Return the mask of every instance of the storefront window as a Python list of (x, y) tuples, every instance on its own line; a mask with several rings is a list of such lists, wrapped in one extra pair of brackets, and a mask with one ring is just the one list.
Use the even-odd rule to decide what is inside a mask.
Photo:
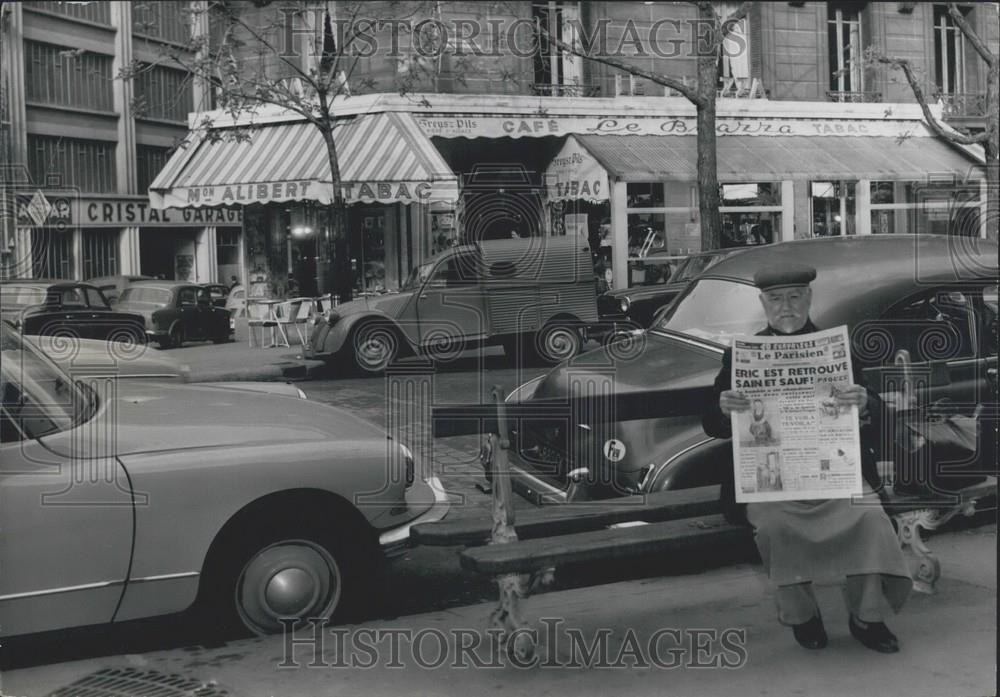
[(722, 214), (721, 247), (726, 248), (768, 244), (775, 242), (780, 238), (782, 202), (780, 182), (760, 182), (756, 183), (744, 183), (722, 184), (720, 188), (722, 203), (720, 210)]
[(663, 184), (659, 182), (653, 183), (628, 183), (626, 188), (627, 204), (628, 208), (650, 208), (663, 207), (665, 203), (664, 194), (664, 188)]
[(977, 182), (970, 186), (951, 182), (917, 181), (872, 181), (870, 185), (871, 199), (871, 230), (873, 234), (958, 234), (979, 237), (979, 188)]
[(855, 219), (856, 207), (856, 181), (812, 181), (811, 186), (811, 198), (814, 236), (836, 236), (856, 234), (856, 223)]
[(781, 206), (781, 182), (762, 182), (756, 183), (722, 184), (721, 191), (722, 207), (751, 206)]

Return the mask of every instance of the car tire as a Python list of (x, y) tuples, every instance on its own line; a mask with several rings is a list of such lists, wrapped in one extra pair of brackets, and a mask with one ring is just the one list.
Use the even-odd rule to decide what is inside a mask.
[(576, 326), (569, 322), (551, 322), (544, 327), (535, 335), (533, 346), (535, 355), (543, 362), (549, 364), (557, 364), (573, 358), (580, 353), (583, 342), (580, 332)]
[(363, 606), (362, 602), (373, 586), (373, 576), (378, 570), (376, 550), (359, 542), (365, 536), (356, 534), (353, 525), (341, 519), (330, 520), (329, 516), (303, 515), (253, 524), (242, 530), (226, 549), (222, 549), (214, 569), (206, 569), (207, 592), (202, 595), (200, 605), (208, 615), (208, 630), (225, 633), (244, 629), (260, 636), (282, 632), (288, 620), (341, 621), (351, 619)]
[(172, 348), (170, 347), (178, 348), (182, 347), (185, 339), (185, 335), (183, 329), (179, 324), (176, 324), (170, 328), (167, 339), (168, 343), (167, 348)]
[(400, 352), (400, 337), (393, 327), (386, 323), (369, 321), (356, 328), (351, 334), (351, 338), (345, 347), (351, 354), (352, 364), (356, 371), (364, 375), (376, 375), (382, 373), (395, 362)]

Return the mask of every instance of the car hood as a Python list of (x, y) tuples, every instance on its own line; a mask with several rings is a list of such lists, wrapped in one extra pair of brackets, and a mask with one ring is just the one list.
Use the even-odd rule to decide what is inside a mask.
[(106, 375), (110, 373), (119, 377), (140, 378), (162, 377), (188, 379), (190, 368), (171, 357), (144, 345), (139, 347), (121, 346), (114, 342), (92, 339), (37, 336), (25, 336), (26, 340), (30, 341), (68, 373), (76, 377), (91, 374)]
[(689, 281), (682, 281), (682, 282), (645, 286), (635, 286), (628, 288), (609, 290), (606, 294), (617, 299), (628, 296), (631, 299), (668, 293), (678, 293), (688, 286)]
[(411, 291), (397, 293), (388, 293), (383, 295), (367, 296), (337, 305), (334, 309), (338, 315), (343, 316), (360, 313), (374, 311), (394, 317), (406, 304), (412, 295)]
[(590, 374), (612, 375), (615, 393), (622, 394), (656, 390), (697, 388), (710, 386), (719, 370), (721, 355), (720, 351), (657, 332), (646, 332), (622, 338), (608, 345), (581, 355), (552, 369), (539, 383), (531, 398), (536, 399), (564, 398), (569, 394), (571, 378), (576, 382)]
[[(97, 413), (87, 422), (73, 429), (41, 438), (42, 443), (51, 450), (65, 456), (89, 458), (111, 454), (122, 456), (133, 454), (211, 448), (222, 448), (287, 443), (372, 441), (386, 438), (384, 431), (372, 424), (337, 408), (301, 399), (217, 386), (193, 385), (146, 381), (117, 381), (113, 395), (100, 401)], [(115, 434), (113, 443), (107, 443), (107, 433)]]

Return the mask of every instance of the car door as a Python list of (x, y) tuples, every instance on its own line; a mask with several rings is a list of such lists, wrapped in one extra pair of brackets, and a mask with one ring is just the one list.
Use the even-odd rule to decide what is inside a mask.
[(179, 288), (177, 298), (177, 306), (185, 337), (192, 339), (200, 339), (203, 335), (203, 315), (198, 306), (198, 288), (192, 286)]
[(460, 252), (442, 259), (420, 291), (417, 300), (417, 314), (420, 342), (422, 346), (441, 344), (457, 340), (462, 341), (482, 339), (488, 335), (489, 325), (484, 297), (484, 289), (480, 283), (482, 265), (477, 255), (471, 252)]
[(66, 456), (66, 447), (85, 429), (91, 429), (91, 441), (111, 431), (99, 416), (89, 417), (90, 409), (78, 409), (74, 399), (67, 415), (63, 400), (37, 397), (38, 386), (48, 384), (41, 392), (49, 395), (72, 389), (67, 386), (68, 376), (47, 380), (29, 360), (9, 355), (5, 345), (0, 413), (0, 538), (0, 625), (5, 636), (111, 622), (127, 581), (133, 537), (133, 499), (126, 474), (115, 457)]
[(116, 327), (109, 316), (111, 310), (105, 298), (97, 288), (80, 287), (86, 298), (88, 309), (87, 314), (88, 318), (87, 337), (105, 340)]
[[(883, 365), (871, 371), (879, 384), (889, 392), (888, 399), (892, 404), (902, 397), (893, 389), (901, 369), (895, 364), (908, 360), (908, 369), (914, 389), (909, 400), (923, 406), (947, 398), (964, 411), (972, 412), (977, 404), (995, 401), (988, 373), (997, 366), (996, 313), (984, 300), (985, 281), (981, 286), (939, 286), (916, 293), (891, 307), (876, 324), (883, 336), (891, 339), (891, 355), (884, 356)], [(862, 334), (870, 328), (860, 327)]]
[(49, 290), (47, 312), (38, 333), (43, 334), (57, 334), (62, 333), (82, 338), (90, 338), (91, 327), (89, 314), (83, 290), (78, 287), (69, 286)]

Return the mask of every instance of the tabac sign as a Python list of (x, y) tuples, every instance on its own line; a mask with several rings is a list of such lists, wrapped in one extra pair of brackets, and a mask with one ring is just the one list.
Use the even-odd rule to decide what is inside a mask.
[(607, 171), (595, 157), (571, 135), (545, 172), (545, 184), (549, 201), (576, 200), (586, 200), (594, 203), (609, 200), (609, 188)]
[[(150, 199), (153, 204), (168, 207), (188, 208), (258, 204), (304, 200), (317, 202), (323, 205), (332, 203), (334, 198), (334, 187), (332, 183), (313, 180), (301, 180), (263, 183), (205, 185), (193, 187), (177, 187), (161, 191), (150, 190)], [(436, 181), (378, 181), (372, 182), (342, 181), (338, 186), (345, 203), (401, 203), (405, 204), (438, 201), (455, 201), (458, 197), (457, 180)]]

